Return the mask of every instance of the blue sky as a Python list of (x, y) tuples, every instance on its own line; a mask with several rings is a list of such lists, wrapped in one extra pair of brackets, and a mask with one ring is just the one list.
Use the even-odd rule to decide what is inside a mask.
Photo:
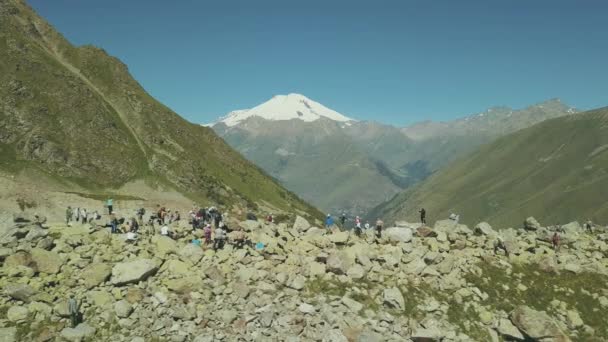
[(277, 94), (301, 93), (348, 116), (400, 125), (426, 119), (443, 120), (478, 112), (495, 105), (506, 105), (517, 108), (556, 97), (571, 105), (585, 109), (608, 105), (608, 27), (606, 20), (608, 1), (517, 0), (501, 1), (388, 1), (348, 1), (228, 0), (216, 1), (102, 0), (29, 0), (30, 4), (74, 44), (95, 44), (125, 62), (136, 79), (155, 97), (189, 120), (195, 122), (209, 122), (231, 110), (253, 107)]

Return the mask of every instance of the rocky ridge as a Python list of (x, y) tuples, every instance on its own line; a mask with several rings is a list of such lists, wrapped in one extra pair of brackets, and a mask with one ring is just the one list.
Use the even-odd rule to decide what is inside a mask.
[[(608, 310), (608, 235), (604, 231), (587, 234), (577, 222), (558, 227), (543, 227), (536, 220), (528, 219), (521, 229), (495, 230), (485, 222), (471, 228), (449, 220), (436, 222), (433, 228), (405, 222), (385, 230), (379, 241), (371, 230), (359, 238), (347, 231), (326, 232), (298, 216), (293, 224), (267, 224), (256, 221), (239, 222), (251, 240), (265, 244), (263, 251), (251, 248), (235, 249), (230, 244), (218, 252), (189, 243), (199, 232), (191, 232), (185, 223), (172, 227), (184, 237), (177, 240), (158, 235), (144, 236), (135, 244), (127, 243), (122, 235), (112, 235), (104, 228), (88, 225), (47, 224), (43, 217), (35, 219), (16, 214), (14, 224), (0, 240), (0, 340), (5, 341), (236, 341), (538, 341), (605, 340), (608, 334), (601, 312)], [(68, 327), (67, 297), (73, 293), (82, 303), (83, 322), (75, 328)], [(562, 246), (556, 253), (549, 244), (553, 229), (562, 232)], [(495, 254), (494, 246), (500, 235), (508, 256), (500, 250)]]

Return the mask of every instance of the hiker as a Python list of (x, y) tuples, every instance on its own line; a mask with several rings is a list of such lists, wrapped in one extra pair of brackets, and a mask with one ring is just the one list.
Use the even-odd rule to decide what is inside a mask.
[(145, 209), (143, 208), (139, 208), (136, 213), (137, 216), (140, 223), (143, 223), (143, 217), (145, 213)]
[(113, 200), (114, 199), (111, 198), (107, 199), (106, 204), (106, 205), (108, 209), (108, 213), (110, 216), (113, 212)]
[(272, 213), (268, 215), (266, 219), (266, 224), (270, 224), (274, 222), (273, 214)]
[(72, 206), (68, 206), (66, 210), (66, 225), (70, 225), (68, 224), (71, 222), (73, 215), (73, 211), (71, 207)]
[(207, 245), (211, 243), (211, 235), (212, 233), (211, 226), (210, 224), (206, 224), (203, 230), (204, 233), (205, 243)]
[(114, 213), (110, 215), (110, 219), (111, 231), (112, 234), (118, 233), (118, 221), (115, 214)]
[(174, 218), (174, 222), (177, 222), (181, 220), (181, 216), (179, 212), (179, 211), (176, 210), (175, 213)]
[(226, 236), (224, 230), (220, 227), (219, 227), (215, 229), (215, 232), (213, 248), (214, 250), (221, 249), (223, 249), (225, 241)]
[(215, 226), (216, 228), (220, 227), (220, 224), (222, 220), (222, 214), (218, 212), (216, 212), (214, 220)]
[(560, 240), (561, 240), (560, 236), (558, 232), (554, 232), (554, 234), (552, 237), (552, 246), (554, 250), (555, 251), (557, 252), (559, 250), (560, 246)]
[(80, 218), (80, 216), (81, 212), (79, 207), (78, 207), (75, 212), (75, 221), (78, 222), (79, 222)]
[(381, 238), (381, 232), (384, 224), (382, 220), (378, 218), (376, 222), (376, 234), (377, 238)]
[(74, 294), (70, 294), (70, 298), (68, 301), (69, 314), (70, 314), (72, 328), (74, 328), (78, 325), (79, 317), (79, 304), (77, 300), (75, 298)]
[(340, 222), (343, 229), (345, 227), (345, 223), (347, 218), (346, 217), (346, 213), (343, 212), (340, 217)]
[(202, 242), (200, 239), (195, 239), (197, 238), (193, 239), (192, 238), (192, 242), (191, 240), (192, 244), (194, 244), (196, 246), (200, 247)]
[(587, 222), (585, 224), (585, 228), (589, 233), (593, 233), (593, 224), (591, 220), (589, 219), (587, 219)]
[(366, 221), (365, 225), (364, 226), (365, 230), (369, 230), (371, 227), (369, 221)]
[(170, 235), (172, 235), (169, 229), (168, 225), (163, 225), (161, 228), (161, 235), (164, 236), (173, 237)]
[(80, 222), (84, 223), (82, 224), (87, 223), (87, 211), (84, 207), (81, 211), (81, 215), (82, 221)]
[(234, 243), (235, 247), (240, 249), (241, 247), (242, 249), (245, 244), (245, 242), (246, 238), (245, 233), (242, 228), (238, 228), (236, 232), (233, 233), (234, 239)]
[(99, 213), (97, 211), (93, 211), (95, 212), (92, 212), (88, 221), (90, 223), (94, 222), (93, 221), (93, 220), (97, 220), (99, 217)]
[(327, 217), (325, 223), (327, 229), (330, 229), (333, 224), (334, 224), (333, 219), (331, 216), (331, 214), (327, 214)]
[(502, 249), (505, 253), (506, 256), (509, 257), (509, 253), (507, 249), (503, 238), (499, 235), (495, 241), (494, 242), (494, 253), (497, 254), (499, 249)]
[(133, 217), (131, 218), (130, 231), (133, 232), (137, 232), (139, 229), (139, 224), (135, 217)]
[[(359, 236), (361, 232), (361, 220), (359, 216), (356, 216), (355, 221), (355, 232), (357, 236)], [(359, 233), (356, 232), (358, 231)]]
[(135, 232), (131, 231), (130, 231), (126, 233), (126, 242), (133, 243), (137, 242), (138, 236)]
[(426, 224), (426, 212), (424, 208), (421, 208), (419, 212), (420, 214), (420, 219), (422, 224)]

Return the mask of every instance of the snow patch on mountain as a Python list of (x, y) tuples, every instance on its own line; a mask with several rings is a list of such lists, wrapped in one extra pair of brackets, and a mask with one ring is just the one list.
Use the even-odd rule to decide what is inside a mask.
[(277, 95), (268, 101), (250, 109), (232, 111), (227, 115), (219, 119), (216, 123), (223, 123), (230, 127), (234, 126), (251, 117), (260, 117), (267, 120), (277, 121), (297, 119), (307, 122), (311, 122), (319, 119), (323, 117), (334, 121), (343, 122), (356, 121), (324, 106), (302, 95), (293, 93), (286, 95)]

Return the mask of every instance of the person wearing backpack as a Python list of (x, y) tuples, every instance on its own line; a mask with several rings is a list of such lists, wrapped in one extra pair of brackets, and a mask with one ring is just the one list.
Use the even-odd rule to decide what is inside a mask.
[(384, 224), (382, 220), (378, 218), (376, 222), (376, 235), (378, 239), (380, 239), (382, 234), (382, 229)]

